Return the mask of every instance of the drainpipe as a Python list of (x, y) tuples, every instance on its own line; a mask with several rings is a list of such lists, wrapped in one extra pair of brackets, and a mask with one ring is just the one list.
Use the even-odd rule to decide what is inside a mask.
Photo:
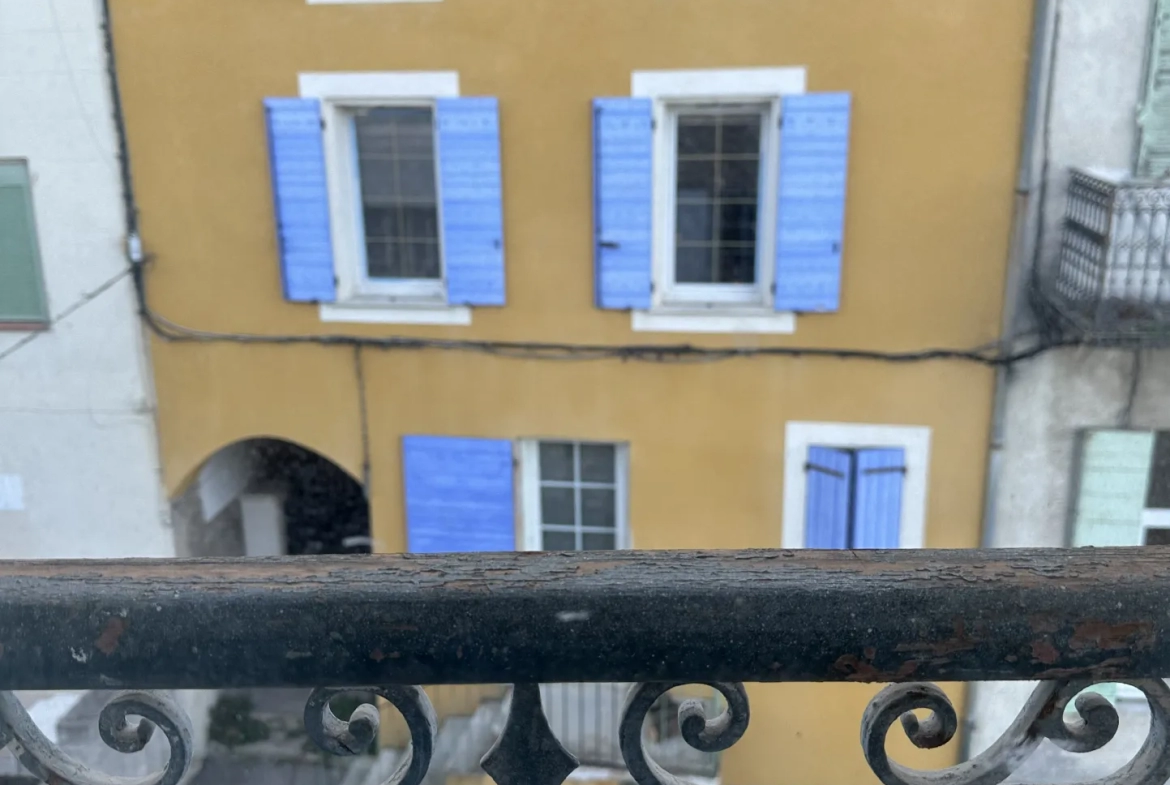
[[(1054, 39), (1059, 0), (1035, 0), (1027, 88), (1025, 101), (1019, 164), (1014, 197), (1013, 226), (1005, 286), (1001, 333), (1004, 340), (1012, 339), (1022, 296), (1028, 285), (1036, 259), (1037, 226), (1041, 219), (1043, 182), (1047, 151), (1042, 139), (1046, 132), (1053, 54), (1056, 43)], [(1006, 415), (1006, 398), (1010, 369), (1000, 366), (996, 373), (982, 524), (982, 548), (994, 547), (996, 538), (995, 498), (997, 493)]]
[[(1037, 259), (1038, 224), (1043, 218), (1043, 183), (1047, 162), (1047, 151), (1043, 138), (1047, 129), (1048, 109), (1054, 57), (1059, 0), (1034, 0), (1033, 22), (1018, 171), (1014, 197), (1012, 234), (1005, 285), (1001, 330), (1002, 340), (1012, 341), (1022, 295), (1029, 284)], [(1012, 370), (1000, 365), (996, 370), (983, 506), (981, 547), (990, 548), (996, 545), (996, 504), (1002, 460), (1008, 389)], [(980, 685), (973, 684), (968, 687), (968, 699), (959, 759), (966, 761), (971, 757), (970, 743), (975, 724), (973, 717)]]

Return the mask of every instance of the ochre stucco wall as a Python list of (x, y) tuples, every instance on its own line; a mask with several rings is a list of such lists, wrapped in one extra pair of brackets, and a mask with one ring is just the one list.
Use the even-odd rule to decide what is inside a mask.
[[(281, 334), (337, 333), (621, 343), (693, 341), (718, 346), (791, 345), (889, 349), (977, 345), (997, 337), (1031, 6), (1015, 0), (456, 0), (419, 4), (308, 5), (301, 0), (114, 0), (115, 32), (144, 241), (153, 261), (148, 275), (152, 307), (180, 324), (207, 330)], [(992, 372), (956, 363), (900, 364), (804, 358), (758, 359), (682, 366), (615, 362), (554, 363), (454, 353), (366, 351), (372, 514), (379, 549), (403, 548), (399, 439), (405, 433), (616, 440), (630, 443), (630, 517), (638, 548), (776, 547), (780, 544), (784, 426), (790, 419), (925, 425), (933, 430), (927, 545), (965, 548), (978, 544)], [(793, 336), (695, 336), (634, 334), (626, 313), (599, 311), (592, 306), (590, 98), (627, 94), (633, 69), (807, 65), (810, 91), (852, 90), (855, 103), (842, 306), (838, 314), (800, 317)], [(298, 71), (458, 70), (464, 95), (496, 94), (501, 105), (508, 306), (475, 310), (473, 326), (461, 328), (323, 325), (315, 307), (281, 300), (261, 102), (263, 96), (296, 95)], [(302, 442), (360, 475), (361, 441), (352, 349), (342, 347), (156, 343), (154, 347), (165, 480), (173, 494), (216, 449), (247, 436), (270, 435)], [(752, 689), (754, 719), (745, 739), (725, 755), (723, 774), (729, 785), (833, 785), (872, 780), (854, 739), (870, 687), (788, 685)], [(925, 757), (938, 766), (954, 758), (953, 745)]]

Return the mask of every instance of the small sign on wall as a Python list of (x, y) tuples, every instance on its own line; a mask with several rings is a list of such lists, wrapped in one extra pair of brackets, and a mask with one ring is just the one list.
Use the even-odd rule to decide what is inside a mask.
[(13, 474), (0, 474), (0, 511), (24, 511), (23, 483), (21, 476)]

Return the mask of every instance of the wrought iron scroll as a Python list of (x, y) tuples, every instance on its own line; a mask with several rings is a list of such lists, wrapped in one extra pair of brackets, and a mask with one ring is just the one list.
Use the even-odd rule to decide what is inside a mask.
[[(887, 686), (868, 706), (861, 725), (862, 747), (871, 769), (885, 785), (997, 785), (1018, 769), (1045, 738), (1067, 751), (1081, 753), (1098, 750), (1114, 738), (1119, 726), (1119, 716), (1106, 697), (1083, 691), (1094, 683), (1089, 681), (1053, 681), (1039, 684), (1012, 725), (983, 753), (963, 763), (939, 771), (924, 771), (907, 768), (890, 760), (885, 750), (887, 733), (895, 721), (900, 721), (911, 742), (923, 749), (940, 747), (954, 738), (958, 725), (955, 709), (943, 691), (933, 684), (902, 684)], [(1145, 694), (1151, 711), (1149, 732), (1141, 749), (1127, 765), (1094, 785), (1163, 785), (1170, 777), (1170, 688), (1160, 680), (1125, 681)], [(930, 714), (920, 722), (913, 710), (928, 710)], [(1075, 708), (1076, 717), (1065, 717), (1070, 700)]]
[(339, 695), (356, 692), (373, 693), (385, 699), (399, 711), (408, 726), (411, 742), (396, 769), (383, 785), (419, 785), (427, 773), (433, 752), (437, 730), (437, 718), (431, 702), (422, 688), (415, 686), (389, 686), (345, 689), (321, 688), (314, 691), (307, 702), (304, 717), (307, 734), (319, 747), (332, 754), (342, 756), (360, 755), (377, 739), (380, 727), (380, 717), (377, 707), (367, 703), (358, 706), (347, 720), (340, 720), (331, 710), (330, 701)]
[(46, 738), (13, 693), (0, 691), (0, 748), (9, 748), (29, 772), (41, 780), (59, 785), (177, 785), (190, 766), (192, 755), (192, 731), (189, 717), (167, 693), (149, 691), (122, 692), (109, 702), (99, 715), (99, 733), (104, 742), (113, 749), (125, 753), (141, 752), (150, 740), (156, 727), (161, 728), (170, 745), (169, 759), (161, 771), (142, 778), (122, 778), (96, 771), (66, 754)]
[[(704, 752), (720, 752), (734, 745), (746, 731), (750, 716), (747, 694), (741, 683), (703, 682), (721, 693), (728, 704), (714, 719), (708, 719), (703, 702), (699, 700), (684, 700), (678, 709), (679, 727), (684, 740), (692, 747)], [(645, 719), (655, 701), (670, 690), (685, 683), (638, 683), (631, 690), (627, 698), (619, 731), (619, 738), (622, 754), (630, 774), (639, 785), (686, 785), (685, 781), (667, 772), (646, 752), (643, 733)]]

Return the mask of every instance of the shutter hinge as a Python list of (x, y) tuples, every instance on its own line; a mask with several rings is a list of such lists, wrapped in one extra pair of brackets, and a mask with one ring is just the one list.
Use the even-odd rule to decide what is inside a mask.
[(846, 479), (846, 475), (842, 472), (835, 470), (831, 468), (818, 465), (807, 461), (804, 466), (805, 473), (814, 471), (822, 473), (841, 479)]
[(656, 118), (651, 117), (651, 128), (652, 130), (656, 130), (658, 125), (657, 122)]
[(649, 288), (650, 288), (650, 293), (652, 294), (654, 293), (656, 288), (653, 280), (651, 280)]
[(771, 293), (774, 297), (775, 296), (777, 292), (777, 282), (773, 281), (770, 286)]
[(322, 131), (326, 130), (326, 121), (324, 117), (320, 117), (320, 125)]
[(784, 126), (784, 116), (785, 115), (781, 114), (778, 119), (778, 127), (782, 129)]

